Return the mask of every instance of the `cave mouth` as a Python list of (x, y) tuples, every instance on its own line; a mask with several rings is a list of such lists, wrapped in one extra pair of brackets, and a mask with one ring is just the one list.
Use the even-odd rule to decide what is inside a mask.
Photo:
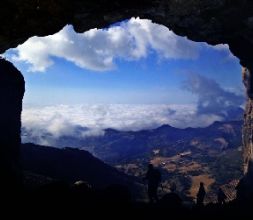
[[(244, 98), (242, 85), (238, 83), (241, 76), (239, 61), (231, 55), (227, 45), (220, 45), (212, 47), (204, 43), (196, 43), (176, 35), (165, 27), (140, 18), (134, 18), (114, 24), (104, 30), (93, 29), (82, 34), (76, 34), (71, 26), (67, 26), (57, 34), (41, 38), (35, 36), (12, 51), (7, 51), (6, 58), (11, 60), (24, 73), (27, 85), (27, 96), (24, 101), (22, 138), (24, 142), (34, 142), (38, 144), (59, 147), (65, 146), (80, 147), (84, 143), (77, 143), (81, 138), (91, 139), (105, 135), (109, 128), (121, 131), (124, 135), (128, 132), (138, 132), (142, 130), (158, 129), (170, 129), (165, 124), (182, 129), (189, 127), (214, 127), (218, 130), (225, 130), (212, 140), (203, 141), (197, 136), (184, 142), (197, 150), (201, 144), (210, 145), (206, 149), (210, 157), (201, 163), (212, 163), (212, 168), (220, 180), (216, 183), (211, 174), (198, 172), (210, 168), (196, 161), (188, 161), (189, 151), (183, 146), (181, 151), (177, 152), (173, 155), (167, 152), (168, 155), (160, 155), (162, 144), (149, 152), (155, 155), (150, 161), (166, 170), (172, 171), (175, 164), (168, 162), (174, 156), (179, 156), (177, 164), (180, 175), (171, 179), (179, 184), (189, 185), (189, 179), (181, 179), (190, 174), (194, 184), (191, 188), (191, 196), (196, 193), (196, 186), (198, 182), (203, 181), (209, 186), (213, 185), (217, 188), (219, 183), (225, 185), (223, 174), (227, 168), (235, 171), (226, 180), (229, 188), (240, 178), (240, 172), (238, 155), (240, 151), (240, 123), (243, 110)], [(106, 88), (99, 93), (108, 97), (99, 104), (94, 100), (101, 98), (93, 95), (92, 91), (80, 89), (81, 85), (89, 77), (94, 78), (89, 83)], [(88, 92), (93, 103), (84, 105), (80, 103), (81, 99), (87, 100), (87, 96), (74, 98), (78, 100), (73, 108), (73, 97), (78, 93)], [(130, 163), (122, 164), (110, 161), (110, 163), (126, 173), (131, 174), (136, 167), (129, 169)], [(237, 163), (225, 168), (222, 175), (217, 168), (231, 158), (236, 159)], [(149, 91), (148, 95), (138, 97), (138, 93), (142, 93), (135, 87), (143, 87)], [(228, 142), (228, 137), (236, 131), (238, 139), (233, 139), (234, 143)], [(116, 86), (103, 79), (107, 75), (120, 86)], [(115, 73), (122, 76), (122, 72), (131, 72), (131, 77), (116, 77)], [(234, 150), (228, 150), (226, 159), (217, 156), (223, 153), (230, 147)], [(94, 120), (89, 125), (77, 123), (90, 119)], [(183, 98), (186, 103), (172, 103)], [(40, 87), (34, 88), (33, 83), (40, 83)], [(108, 95), (105, 91), (113, 87), (112, 91)], [(172, 94), (173, 99), (168, 95), (164, 97), (164, 93)], [(145, 114), (138, 118), (138, 111)], [(56, 82), (48, 85), (48, 79)], [(80, 117), (86, 110), (86, 118)], [(82, 148), (96, 154), (92, 149)], [(121, 85), (126, 92), (121, 94)], [(175, 84), (178, 88), (168, 89)], [(129, 89), (125, 82), (132, 84)], [(108, 102), (109, 98), (113, 98), (113, 103)], [(103, 124), (103, 117), (109, 117), (104, 120), (107, 124)], [(65, 72), (67, 77), (60, 78)], [(231, 75), (235, 76), (235, 80), (231, 80)], [(117, 125), (117, 121), (126, 120)], [(36, 72), (32, 77), (29, 72)], [(182, 83), (174, 78), (181, 78)], [(154, 89), (151, 85), (162, 88)], [(217, 149), (210, 149), (213, 144)], [(139, 72), (147, 72), (145, 76)], [(172, 77), (164, 77), (168, 73)], [(45, 95), (40, 94), (40, 88)], [(180, 71), (179, 65), (184, 66)], [(224, 121), (220, 125), (217, 121)], [(186, 164), (180, 166), (181, 161)], [(86, 75), (83, 79), (80, 74)], [(125, 103), (130, 100), (134, 103)], [(126, 118), (121, 119), (120, 114)], [(167, 185), (172, 184), (166, 180)], [(37, 94), (32, 96), (32, 91)], [(239, 121), (234, 124), (229, 122)], [(150, 76), (152, 81), (147, 80)], [(146, 122), (149, 117), (150, 123)], [(217, 158), (214, 163), (215, 154)], [(126, 100), (121, 101), (122, 97)]]

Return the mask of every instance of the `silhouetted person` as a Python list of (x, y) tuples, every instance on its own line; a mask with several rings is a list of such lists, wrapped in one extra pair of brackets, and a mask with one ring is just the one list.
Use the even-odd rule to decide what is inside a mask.
[(156, 202), (158, 201), (157, 190), (159, 185), (161, 181), (161, 175), (160, 171), (154, 168), (152, 164), (149, 164), (147, 174), (146, 172), (146, 177), (143, 179), (146, 179), (148, 182), (148, 195), (150, 203), (153, 203), (155, 200)]
[(204, 183), (202, 182), (200, 182), (199, 190), (197, 194), (197, 205), (199, 206), (203, 206), (204, 204), (204, 199), (206, 195), (206, 192), (204, 187)]
[(220, 187), (217, 194), (218, 204), (222, 205), (225, 204), (225, 201), (227, 197), (226, 195)]

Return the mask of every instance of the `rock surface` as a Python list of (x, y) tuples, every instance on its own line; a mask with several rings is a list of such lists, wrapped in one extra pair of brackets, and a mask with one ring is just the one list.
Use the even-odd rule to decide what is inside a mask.
[(24, 87), (24, 80), (22, 74), (9, 62), (0, 58), (0, 125), (0, 172), (1, 176), (0, 187), (0, 191), (1, 193), (7, 189), (17, 188), (16, 186), (21, 184), (21, 168), (19, 162), (19, 149), (21, 140), (20, 138), (21, 120), (22, 100), (25, 88)]
[(4, 0), (0, 2), (0, 17), (1, 21), (0, 34), (0, 53), (11, 47), (15, 47), (26, 40), (30, 37), (35, 35), (44, 36), (56, 33), (60, 30), (67, 24), (73, 24), (76, 31), (83, 32), (93, 28), (101, 28), (118, 21), (130, 18), (132, 16), (151, 19), (155, 22), (166, 26), (173, 30), (178, 35), (186, 36), (195, 41), (204, 41), (210, 44), (228, 43), (232, 52), (241, 60), (242, 65), (251, 68), (253, 56), (253, 2), (249, 0), (142, 0), (136, 1), (130, 0), (126, 1), (112, 0), (43, 0)]
[[(151, 19), (155, 22), (167, 26), (177, 34), (182, 36), (186, 36), (190, 39), (196, 41), (204, 41), (210, 44), (214, 44), (225, 43), (229, 44), (230, 49), (240, 60), (242, 65), (249, 69), (249, 76), (253, 69), (253, 1), (249, 0), (142, 0), (136, 1), (130, 0), (126, 1), (112, 0), (88, 0), (86, 1), (78, 0), (4, 0), (0, 2), (0, 17), (1, 21), (0, 32), (0, 53), (23, 42), (33, 35), (44, 36), (56, 33), (67, 24), (73, 24), (76, 31), (83, 32), (92, 28), (98, 28), (105, 27), (115, 22), (135, 16)], [(21, 104), (24, 90), (24, 82), (20, 73), (10, 64), (5, 61), (1, 60), (0, 65), (0, 75), (1, 91), (0, 95), (1, 109), (1, 136), (0, 140), (1, 148), (1, 164), (8, 166), (10, 170), (14, 168), (18, 160), (18, 145), (20, 141), (19, 137)], [(247, 172), (247, 165), (249, 158), (252, 158), (252, 131), (253, 123), (252, 119), (253, 113), (252, 107), (253, 103), (251, 95), (251, 86), (247, 86), (247, 92), (249, 95), (249, 100), (246, 108), (244, 132), (245, 172)], [(10, 180), (15, 177), (10, 176), (6, 179)], [(249, 85), (253, 84), (251, 79)], [(11, 74), (6, 75), (10, 70)]]
[(238, 198), (244, 199), (248, 199), (249, 197), (253, 196), (253, 141), (253, 80), (251, 72), (248, 68), (243, 68), (242, 71), (242, 76), (248, 98), (245, 109), (244, 118), (244, 123), (242, 132), (243, 150), (243, 166), (244, 176), (240, 182), (238, 188)]
[(243, 167), (244, 173), (247, 173), (248, 171), (249, 162), (253, 159), (253, 151), (252, 153), (253, 147), (253, 106), (253, 100), (249, 99), (248, 100), (246, 106), (244, 117), (243, 136), (243, 148), (244, 146), (243, 153), (244, 162)]

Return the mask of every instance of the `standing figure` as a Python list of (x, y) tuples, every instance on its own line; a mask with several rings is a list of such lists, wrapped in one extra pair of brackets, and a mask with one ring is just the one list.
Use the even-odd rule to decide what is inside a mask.
[(160, 171), (154, 168), (152, 164), (149, 164), (147, 174), (146, 172), (146, 177), (143, 179), (146, 179), (148, 182), (148, 195), (150, 203), (156, 202), (158, 201), (157, 190), (159, 185), (161, 181), (161, 175)]
[(198, 206), (202, 206), (204, 205), (204, 201), (206, 194), (205, 188), (204, 187), (204, 183), (202, 182), (200, 182), (199, 190), (197, 194), (197, 204)]

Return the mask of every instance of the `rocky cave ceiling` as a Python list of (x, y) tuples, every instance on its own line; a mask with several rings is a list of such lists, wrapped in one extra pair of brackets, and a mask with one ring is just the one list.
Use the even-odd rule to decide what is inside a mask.
[[(223, 43), (229, 44), (231, 52), (240, 59), (242, 65), (248, 68), (243, 70), (243, 78), (249, 97), (245, 111), (244, 119), (243, 134), (244, 170), (246, 174), (241, 183), (246, 194), (253, 193), (253, 159), (252, 140), (253, 132), (252, 128), (253, 108), (253, 78), (250, 76), (253, 71), (253, 0), (133, 0), (124, 1), (116, 0), (0, 0), (0, 54), (9, 48), (13, 48), (26, 41), (30, 37), (35, 36), (46, 36), (58, 32), (67, 24), (72, 24), (77, 32), (83, 32), (93, 28), (102, 28), (119, 21), (133, 17), (137, 17), (150, 19), (155, 22), (166, 26), (180, 36), (185, 36), (194, 41), (206, 42), (212, 45)], [(0, 97), (1, 108), (0, 113), (0, 119), (1, 123), (0, 130), (2, 135), (0, 137), (0, 160), (1, 164), (0, 169), (4, 183), (0, 183), (1, 189), (8, 189), (12, 190), (14, 185), (21, 185), (21, 179), (19, 161), (19, 154), (21, 121), (22, 99), (24, 92), (24, 82), (21, 73), (13, 67), (11, 63), (0, 59), (1, 64), (0, 73), (0, 86), (1, 90)], [(10, 71), (16, 74), (16, 80), (10, 80)]]
[(73, 24), (76, 32), (83, 32), (93, 28), (102, 28), (119, 21), (133, 17), (137, 17), (151, 19), (152, 21), (166, 26), (172, 30), (178, 35), (185, 36), (194, 41), (202, 41), (214, 45), (214, 44), (225, 43), (229, 44), (231, 52), (241, 60), (241, 64), (251, 69), (251, 65), (253, 58), (253, 1), (247, 0), (137, 0), (133, 1), (107, 0), (2, 0), (0, 3), (0, 17), (1, 21), (0, 32), (0, 53), (3, 53), (7, 49), (15, 47), (29, 38), (33, 36), (44, 36), (56, 33), (60, 30), (67, 24)]

